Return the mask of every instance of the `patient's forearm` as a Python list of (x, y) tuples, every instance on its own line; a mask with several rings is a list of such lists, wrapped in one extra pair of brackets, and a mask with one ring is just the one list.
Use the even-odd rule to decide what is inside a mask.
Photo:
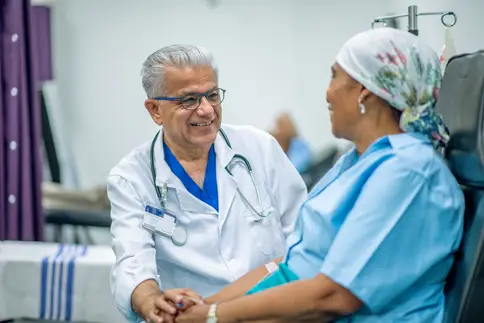
[(349, 293), (341, 287), (322, 274), (318, 274), (315, 278), (295, 281), (265, 290), (258, 293), (218, 304), (216, 311), (217, 318), (219, 323), (255, 322), (285, 322), (289, 323), (302, 322), (328, 322), (340, 315), (345, 315), (350, 314), (358, 310), (361, 306), (361, 302), (353, 304), (347, 297), (346, 293)]
[(335, 318), (322, 318), (318, 316), (317, 318), (310, 318), (312, 319), (307, 318), (303, 318), (295, 320), (293, 319), (288, 319), (290, 320), (284, 319), (275, 319), (256, 321), (250, 321), (250, 323), (326, 323), (333, 322)]
[[(204, 300), (206, 304), (210, 304), (219, 303), (223, 301), (228, 301), (242, 296), (248, 291), (268, 273), (268, 271), (264, 264), (261, 266), (256, 268), (240, 278), (238, 280), (222, 289), (220, 292), (209, 297)], [(274, 260), (277, 265), (282, 259), (281, 257)]]
[(335, 316), (333, 317), (329, 316), (325, 317), (317, 316), (314, 318), (309, 317), (294, 319), (295, 318), (287, 319), (273, 319), (257, 321), (250, 321), (250, 323), (327, 323), (334, 322), (338, 318)]

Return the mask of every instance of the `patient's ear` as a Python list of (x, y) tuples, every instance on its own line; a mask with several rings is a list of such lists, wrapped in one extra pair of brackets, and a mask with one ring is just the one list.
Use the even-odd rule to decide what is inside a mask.
[(153, 121), (158, 125), (162, 125), (163, 121), (163, 112), (161, 106), (157, 101), (150, 99), (146, 99), (144, 103), (146, 109), (149, 113), (151, 116)]
[(373, 95), (369, 90), (364, 87), (361, 88), (359, 99), (360, 97), (360, 102), (363, 103)]

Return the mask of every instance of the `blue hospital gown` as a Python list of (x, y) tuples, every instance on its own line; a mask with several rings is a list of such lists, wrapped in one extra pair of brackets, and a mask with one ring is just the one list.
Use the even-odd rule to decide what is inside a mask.
[(310, 193), (307, 201), (302, 205), (295, 230), (287, 239), (288, 249), (285, 260), (289, 268), (302, 279), (311, 278), (321, 273), (348, 289), (364, 303), (364, 308), (339, 322), (442, 322), (445, 307), (444, 285), (463, 234), (464, 197), (460, 187), (440, 156), (435, 152), (430, 142), (418, 134), (399, 134), (379, 138), (360, 158), (354, 149), (343, 156)]

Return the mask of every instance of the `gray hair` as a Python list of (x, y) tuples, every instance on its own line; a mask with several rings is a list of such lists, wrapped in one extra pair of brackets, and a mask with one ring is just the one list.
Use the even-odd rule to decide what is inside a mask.
[(166, 67), (170, 67), (181, 68), (189, 66), (206, 65), (211, 66), (217, 78), (218, 75), (218, 71), (214, 63), (213, 57), (211, 53), (205, 49), (201, 47), (190, 45), (172, 45), (161, 48), (147, 57), (142, 66), (141, 74), (143, 87), (149, 99), (164, 93), (164, 75)]

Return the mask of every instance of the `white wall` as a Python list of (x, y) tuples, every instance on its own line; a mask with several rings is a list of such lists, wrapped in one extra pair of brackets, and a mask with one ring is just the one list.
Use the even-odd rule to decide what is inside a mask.
[[(291, 62), (295, 71), (292, 81), (294, 91), (290, 94), (294, 97), (294, 105), (289, 107), (301, 129), (302, 135), (309, 140), (316, 151), (329, 144), (336, 141), (331, 133), (331, 125), (327, 109), (326, 96), (326, 89), (329, 84), (331, 75), (330, 68), (338, 51), (347, 39), (359, 32), (370, 28), (371, 22), (375, 16), (388, 14), (388, 0), (366, 0), (362, 1), (354, 0), (324, 1), (294, 1), (291, 9), (293, 13), (293, 31), (295, 36), (292, 46), (295, 53), (296, 60)], [(277, 107), (271, 111), (272, 116)]]
[(220, 85), (228, 90), (224, 105), (224, 121), (228, 123), (251, 124), (267, 130), (279, 110), (291, 110), (302, 133), (317, 150), (333, 141), (325, 100), (325, 92), (330, 76), (329, 70), (337, 51), (346, 39), (359, 31), (369, 28), (373, 17), (389, 13), (392, 2), (387, 0), (341, 0), (337, 2), (310, 0), (219, 0), (219, 7), (211, 8), (205, 0), (63, 0), (54, 2), (53, 15), (54, 66), (67, 129), (66, 138), (71, 143), (82, 186), (87, 187), (104, 181), (109, 169), (134, 147), (150, 139), (156, 130), (143, 106), (144, 97), (139, 76), (140, 66), (146, 56), (160, 47), (173, 43), (191, 43), (206, 46), (215, 54), (221, 69)]

